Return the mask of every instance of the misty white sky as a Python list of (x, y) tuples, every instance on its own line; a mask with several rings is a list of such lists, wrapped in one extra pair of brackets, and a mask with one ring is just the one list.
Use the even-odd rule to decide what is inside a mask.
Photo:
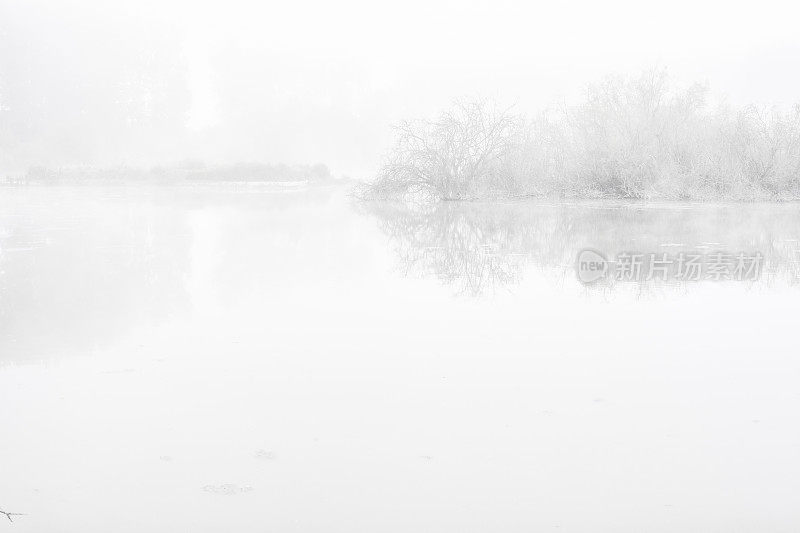
[[(713, 92), (725, 94), (731, 102), (786, 106), (798, 99), (800, 40), (789, 4), (744, 4), (688, 2), (571, 2), (567, 3), (420, 1), (386, 3), (302, 1), (273, 3), (169, 1), (165, 2), (33, 1), (0, 0), (0, 82), (13, 87), (0, 93), (0, 106), (8, 107), (29, 94), (28, 109), (43, 110), (38, 128), (24, 124), (31, 111), (22, 111), (10, 122), (25, 135), (7, 134), (18, 145), (0, 161), (11, 167), (36, 163), (170, 162), (192, 157), (212, 161), (253, 160), (294, 163), (326, 162), (336, 173), (369, 178), (391, 138), (390, 124), (402, 118), (435, 113), (455, 98), (483, 95), (531, 112), (553, 102), (578, 98), (587, 84), (609, 73), (633, 74), (654, 66), (666, 67), (677, 82), (707, 81)], [(117, 135), (102, 133), (109, 112), (98, 103), (111, 91), (108, 106), (124, 105), (136, 111), (136, 124), (149, 124)], [(154, 97), (150, 85), (158, 83), (164, 97)]]

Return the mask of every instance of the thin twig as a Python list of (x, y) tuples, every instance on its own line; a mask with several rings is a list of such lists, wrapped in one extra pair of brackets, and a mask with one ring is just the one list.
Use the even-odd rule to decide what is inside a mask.
[(12, 517), (15, 516), (25, 516), (25, 514), (23, 513), (19, 513), (7, 512), (0, 510), (0, 514), (1, 514), (5, 515), (8, 519), (9, 521), (13, 523), (13, 521)]

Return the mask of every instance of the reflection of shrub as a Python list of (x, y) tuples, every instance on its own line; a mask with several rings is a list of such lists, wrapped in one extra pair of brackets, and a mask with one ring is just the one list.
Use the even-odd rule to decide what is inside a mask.
[[(800, 212), (790, 203), (781, 205), (731, 204), (688, 207), (684, 204), (656, 203), (645, 209), (625, 201), (602, 201), (572, 202), (445, 202), (425, 204), (410, 204), (399, 202), (363, 202), (356, 204), (361, 212), (375, 218), (381, 231), (388, 236), (401, 271), (417, 276), (432, 277), (464, 294), (478, 295), (521, 282), (530, 267), (558, 277), (575, 275), (571, 268), (579, 251), (589, 243), (610, 258), (623, 252), (658, 253), (667, 252), (674, 258), (679, 253), (708, 254), (707, 243), (717, 243), (718, 249), (732, 253), (763, 253), (765, 281), (800, 285), (800, 266), (796, 260), (800, 235)], [(641, 288), (658, 286), (659, 280), (642, 280)]]
[(537, 196), (552, 195), (580, 197), (738, 199), (783, 199), (800, 197), (800, 106), (789, 113), (765, 112), (752, 108), (708, 107), (705, 87), (696, 85), (680, 91), (670, 90), (665, 72), (649, 71), (634, 79), (610, 78), (589, 88), (583, 104), (548, 111), (528, 120), (493, 111), (483, 104), (459, 104), (435, 121), (409, 122), (398, 126), (398, 140), (376, 182), (366, 191), (375, 197), (419, 195), (435, 199), (464, 199), (492, 196)]

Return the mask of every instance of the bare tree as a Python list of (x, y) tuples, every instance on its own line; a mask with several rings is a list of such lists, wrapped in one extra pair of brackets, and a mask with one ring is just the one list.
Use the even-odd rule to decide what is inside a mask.
[(419, 195), (440, 200), (461, 200), (474, 198), (485, 194), (488, 190), (501, 188), (506, 185), (508, 176), (503, 170), (502, 160), (519, 144), (522, 120), (509, 112), (481, 101), (472, 103), (458, 102), (435, 120), (404, 121), (395, 127), (398, 135), (396, 144), (370, 192), (375, 196)]

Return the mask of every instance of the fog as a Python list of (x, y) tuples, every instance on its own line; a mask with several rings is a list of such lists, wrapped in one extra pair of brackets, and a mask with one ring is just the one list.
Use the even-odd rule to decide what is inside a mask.
[(648, 532), (800, 532), (800, 398), (796, 327), (800, 273), (800, 41), (796, 18), (777, 2), (746, 6), (692, 2), (461, 3), (456, 1), (243, 3), (197, 1), (0, 0), (0, 533), (247, 532)]
[(487, 96), (526, 112), (579, 97), (587, 84), (607, 74), (664, 66), (677, 81), (706, 83), (730, 102), (788, 106), (796, 100), (797, 75), (792, 63), (799, 50), (792, 18), (779, 16), (778, 5), (760, 4), (758, 8), (677, 2), (654, 9), (632, 2), (527, 5), (497, 1), (489, 5), (415, 1), (389, 7), (369, 2), (147, 2), (125, 3), (82, 0), (61, 2), (3, 0), (0, 4), (0, 173), (22, 172), (32, 165), (157, 165), (190, 159), (216, 163), (247, 161), (294, 164), (327, 163), (336, 175), (372, 178), (391, 139), (391, 125), (406, 117), (431, 115), (460, 97)]

